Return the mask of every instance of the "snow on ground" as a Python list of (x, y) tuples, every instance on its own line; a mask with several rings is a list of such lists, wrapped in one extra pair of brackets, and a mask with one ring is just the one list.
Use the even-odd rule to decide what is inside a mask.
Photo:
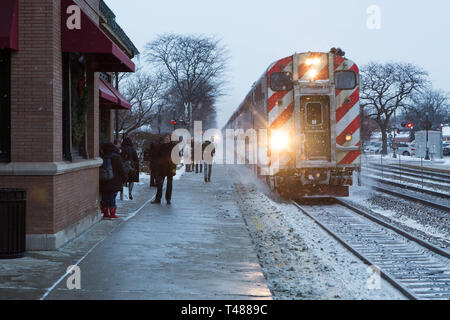
[(443, 218), (443, 212), (437, 209), (431, 208), (424, 205), (405, 200), (378, 192), (374, 190), (369, 186), (353, 187), (350, 190), (350, 196), (347, 200), (360, 207), (366, 210), (370, 210), (376, 216), (396, 225), (405, 231), (412, 232), (417, 236), (433, 243), (441, 247), (449, 249), (450, 245), (450, 236), (449, 219)]
[(382, 280), (381, 289), (369, 289), (368, 282), (371, 276), (367, 266), (291, 204), (283, 201), (270, 193), (264, 183), (259, 180), (244, 166), (235, 167), (236, 190), (240, 198), (240, 208), (245, 218), (253, 239), (262, 268), (275, 299), (403, 299), (404, 297), (388, 283)]
[(441, 167), (444, 169), (450, 169), (450, 157), (447, 156), (442, 159), (426, 160), (417, 157), (409, 156), (397, 155), (397, 158), (393, 158), (393, 154), (385, 155), (384, 156), (380, 155), (371, 155), (367, 154), (363, 156), (362, 163), (368, 163), (366, 162), (372, 163), (395, 164), (393, 165), (402, 164), (410, 164), (419, 165), (423, 164), (425, 166), (434, 166)]
[(385, 181), (390, 181), (399, 183), (403, 183), (407, 182), (407, 185), (413, 187), (425, 190), (439, 192), (443, 193), (449, 191), (448, 184), (441, 183), (430, 180), (431, 181), (427, 183), (426, 179), (424, 179), (424, 184), (421, 183), (421, 181), (416, 180), (412, 177), (409, 177), (407, 174), (403, 175), (401, 179), (399, 175), (394, 175), (388, 172), (380, 173), (382, 172), (368, 169), (371, 171), (376, 173), (374, 174), (366, 174), (367, 177), (371, 178), (380, 179), (382, 176)]

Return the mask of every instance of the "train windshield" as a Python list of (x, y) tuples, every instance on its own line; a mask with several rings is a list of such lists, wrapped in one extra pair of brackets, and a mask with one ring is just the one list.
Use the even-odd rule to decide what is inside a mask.
[(352, 71), (339, 71), (341, 72), (336, 72), (335, 77), (335, 79), (336, 89), (341, 90), (350, 90), (355, 88), (357, 84), (356, 77), (356, 73)]

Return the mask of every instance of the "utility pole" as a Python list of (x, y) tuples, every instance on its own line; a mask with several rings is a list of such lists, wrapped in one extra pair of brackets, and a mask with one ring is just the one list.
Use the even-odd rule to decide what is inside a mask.
[(393, 147), (393, 157), (394, 159), (397, 158), (396, 150), (397, 150), (396, 138), (396, 134), (398, 129), (397, 130), (397, 126), (396, 109), (394, 112), (394, 132)]

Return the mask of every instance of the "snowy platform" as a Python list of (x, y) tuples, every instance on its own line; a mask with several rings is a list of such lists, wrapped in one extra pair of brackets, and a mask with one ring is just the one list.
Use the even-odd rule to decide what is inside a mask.
[[(123, 218), (119, 221), (102, 221), (81, 237), (58, 252), (32, 252), (22, 259), (2, 262), (0, 266), (0, 299), (214, 299), (272, 299), (256, 255), (249, 233), (240, 212), (233, 191), (233, 185), (225, 167), (214, 166), (212, 183), (205, 184), (200, 174), (187, 173), (175, 180), (172, 206), (150, 204), (149, 202), (156, 192), (155, 188), (149, 189), (148, 178), (136, 187), (135, 201), (124, 201), (120, 203), (119, 213)], [(81, 290), (68, 290), (66, 271), (70, 265), (78, 266), (81, 273)]]

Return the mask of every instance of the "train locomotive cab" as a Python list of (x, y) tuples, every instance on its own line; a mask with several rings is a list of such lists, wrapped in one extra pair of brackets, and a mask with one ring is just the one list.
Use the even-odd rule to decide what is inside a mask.
[[(284, 197), (349, 196), (349, 186), (353, 184), (354, 172), (360, 173), (361, 164), (359, 86), (359, 70), (355, 63), (345, 57), (341, 49), (333, 49), (328, 53), (309, 52), (296, 54), (275, 62), (255, 85), (243, 104), (228, 123), (226, 127), (237, 129), (237, 119), (241, 119), (239, 124), (242, 129), (242, 119), (252, 119), (243, 124), (246, 128), (267, 129), (268, 135), (266, 142), (257, 141), (258, 147), (267, 150), (268, 163), (258, 162), (254, 171), (260, 175), (263, 171), (269, 185)], [(255, 99), (263, 91), (264, 99)]]

